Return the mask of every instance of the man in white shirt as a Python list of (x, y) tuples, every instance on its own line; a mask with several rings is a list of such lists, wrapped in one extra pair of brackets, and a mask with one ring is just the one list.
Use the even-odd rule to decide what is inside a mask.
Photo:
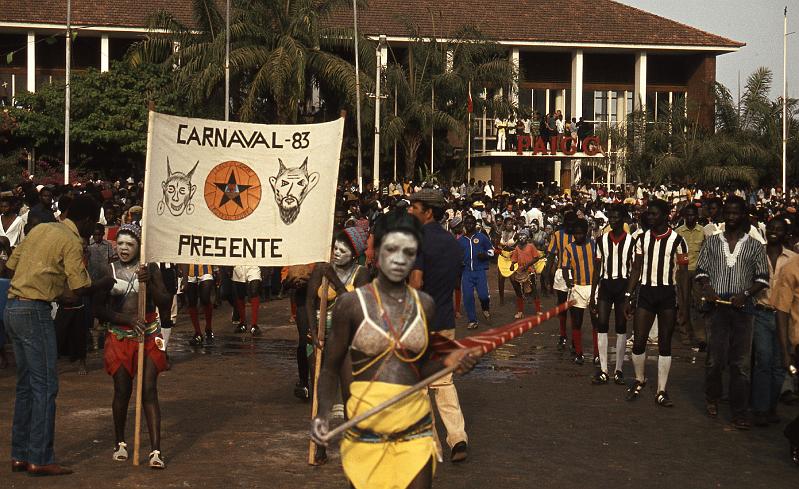
[(539, 204), (537, 202), (533, 202), (529, 204), (530, 208), (525, 213), (525, 219), (528, 226), (535, 220), (538, 224), (539, 228), (543, 228), (544, 224), (544, 218), (543, 213), (538, 207)]

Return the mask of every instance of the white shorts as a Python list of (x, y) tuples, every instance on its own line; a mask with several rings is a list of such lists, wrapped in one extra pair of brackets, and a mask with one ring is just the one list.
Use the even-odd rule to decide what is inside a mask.
[(262, 278), (260, 267), (256, 266), (235, 266), (233, 269), (232, 281), (236, 282), (245, 283), (257, 280), (261, 280)]
[(569, 299), (574, 301), (575, 303), (573, 307), (583, 309), (585, 309), (589, 307), (592, 285), (574, 285), (570, 295)]
[(198, 283), (210, 280), (213, 280), (213, 275), (211, 274), (204, 274), (199, 277), (194, 277), (190, 276), (186, 277), (187, 281), (187, 283), (192, 284)]
[(568, 288), (566, 283), (563, 277), (563, 270), (559, 267), (555, 272), (554, 278), (553, 285), (554, 290), (563, 292), (567, 292)]

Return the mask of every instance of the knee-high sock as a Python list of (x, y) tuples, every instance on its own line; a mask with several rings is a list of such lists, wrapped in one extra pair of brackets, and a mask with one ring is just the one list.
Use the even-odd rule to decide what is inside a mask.
[(534, 299), (534, 302), (536, 313), (541, 313), (542, 311), (541, 307), (541, 303), (540, 299)]
[(204, 306), (205, 322), (205, 332), (212, 332), (213, 330), (212, 323), (213, 325), (213, 304), (209, 303)]
[(626, 334), (617, 334), (616, 339), (616, 371), (622, 371), (626, 346)]
[(639, 355), (633, 353), (632, 356), (636, 379), (641, 382), (645, 382), (645, 368), (646, 352)]
[(172, 328), (171, 327), (167, 328), (162, 327), (161, 331), (164, 342), (164, 352), (167, 349)]
[[(598, 349), (599, 351), (598, 342), (598, 332), (596, 328), (592, 328), (592, 336), (594, 357), (598, 356)], [(605, 353), (607, 350), (607, 348), (605, 348)]]
[(565, 315), (559, 315), (559, 327), (560, 337), (566, 337), (566, 323), (567, 321)]
[(246, 317), (245, 304), (244, 299), (236, 299), (236, 307), (238, 312), (239, 318), (239, 322), (242, 324), (246, 324)]
[(524, 299), (520, 297), (517, 297), (516, 300), (517, 312), (524, 312)]
[(658, 358), (658, 392), (666, 390), (666, 387), (671, 364), (672, 358), (671, 356), (666, 356), (660, 355)]
[(454, 300), (454, 304), (455, 314), (459, 314), (461, 310), (461, 305), (462, 293), (459, 287), (454, 292), (455, 297)]
[(291, 300), (291, 317), (295, 320), (296, 320), (297, 312), (297, 305), (293, 298)]
[(197, 307), (192, 306), (188, 308), (188, 311), (195, 334), (196, 335), (201, 335), (201, 331), (200, 327)]
[(581, 333), (581, 330), (573, 328), (572, 331), (572, 341), (577, 355), (582, 355), (583, 353)]
[(600, 359), (600, 365), (601, 371), (607, 373), (608, 371), (607, 352), (608, 354), (608, 333), (598, 333), (597, 336), (598, 346), (599, 350), (598, 355)]
[(251, 312), (252, 320), (251, 325), (258, 325), (258, 312), (260, 304), (260, 297), (254, 297), (250, 299)]

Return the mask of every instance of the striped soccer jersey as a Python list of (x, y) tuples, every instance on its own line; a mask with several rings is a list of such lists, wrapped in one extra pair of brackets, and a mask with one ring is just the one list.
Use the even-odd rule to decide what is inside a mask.
[(563, 251), (566, 246), (573, 241), (573, 235), (566, 233), (564, 229), (558, 229), (552, 236), (549, 244), (547, 248), (547, 253), (550, 255), (558, 255), (562, 259), (563, 255)]
[(651, 230), (639, 235), (635, 244), (635, 254), (643, 256), (643, 264), (640, 284), (648, 286), (675, 286), (674, 274), (677, 266), (677, 255), (686, 255), (688, 249), (685, 240), (670, 227), (667, 232), (659, 236), (654, 234)]
[(582, 245), (572, 242), (567, 245), (564, 250), (562, 262), (562, 267), (570, 270), (575, 285), (591, 285), (593, 280), (594, 273), (595, 251), (596, 244), (593, 239), (589, 239)]
[(190, 277), (196, 277), (198, 278), (204, 275), (213, 275), (212, 266), (208, 265), (189, 264), (187, 276)]
[(635, 246), (635, 240), (630, 234), (625, 232), (617, 241), (612, 238), (610, 233), (603, 234), (597, 242), (597, 259), (601, 260), (601, 279), (627, 279), (632, 265), (632, 259)]

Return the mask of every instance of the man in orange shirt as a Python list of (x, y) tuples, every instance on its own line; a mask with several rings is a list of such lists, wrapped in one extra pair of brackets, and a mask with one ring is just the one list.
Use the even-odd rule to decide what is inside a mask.
[(518, 320), (524, 316), (524, 294), (533, 294), (536, 308), (536, 313), (541, 314), (541, 308), (540, 299), (531, 280), (531, 274), (534, 273), (531, 269), (541, 257), (540, 253), (534, 245), (528, 242), (529, 238), (529, 232), (525, 229), (516, 234), (516, 247), (511, 255), (511, 269), (514, 273), (511, 276), (511, 282), (517, 297), (516, 301), (517, 307), (517, 312), (514, 317)]

